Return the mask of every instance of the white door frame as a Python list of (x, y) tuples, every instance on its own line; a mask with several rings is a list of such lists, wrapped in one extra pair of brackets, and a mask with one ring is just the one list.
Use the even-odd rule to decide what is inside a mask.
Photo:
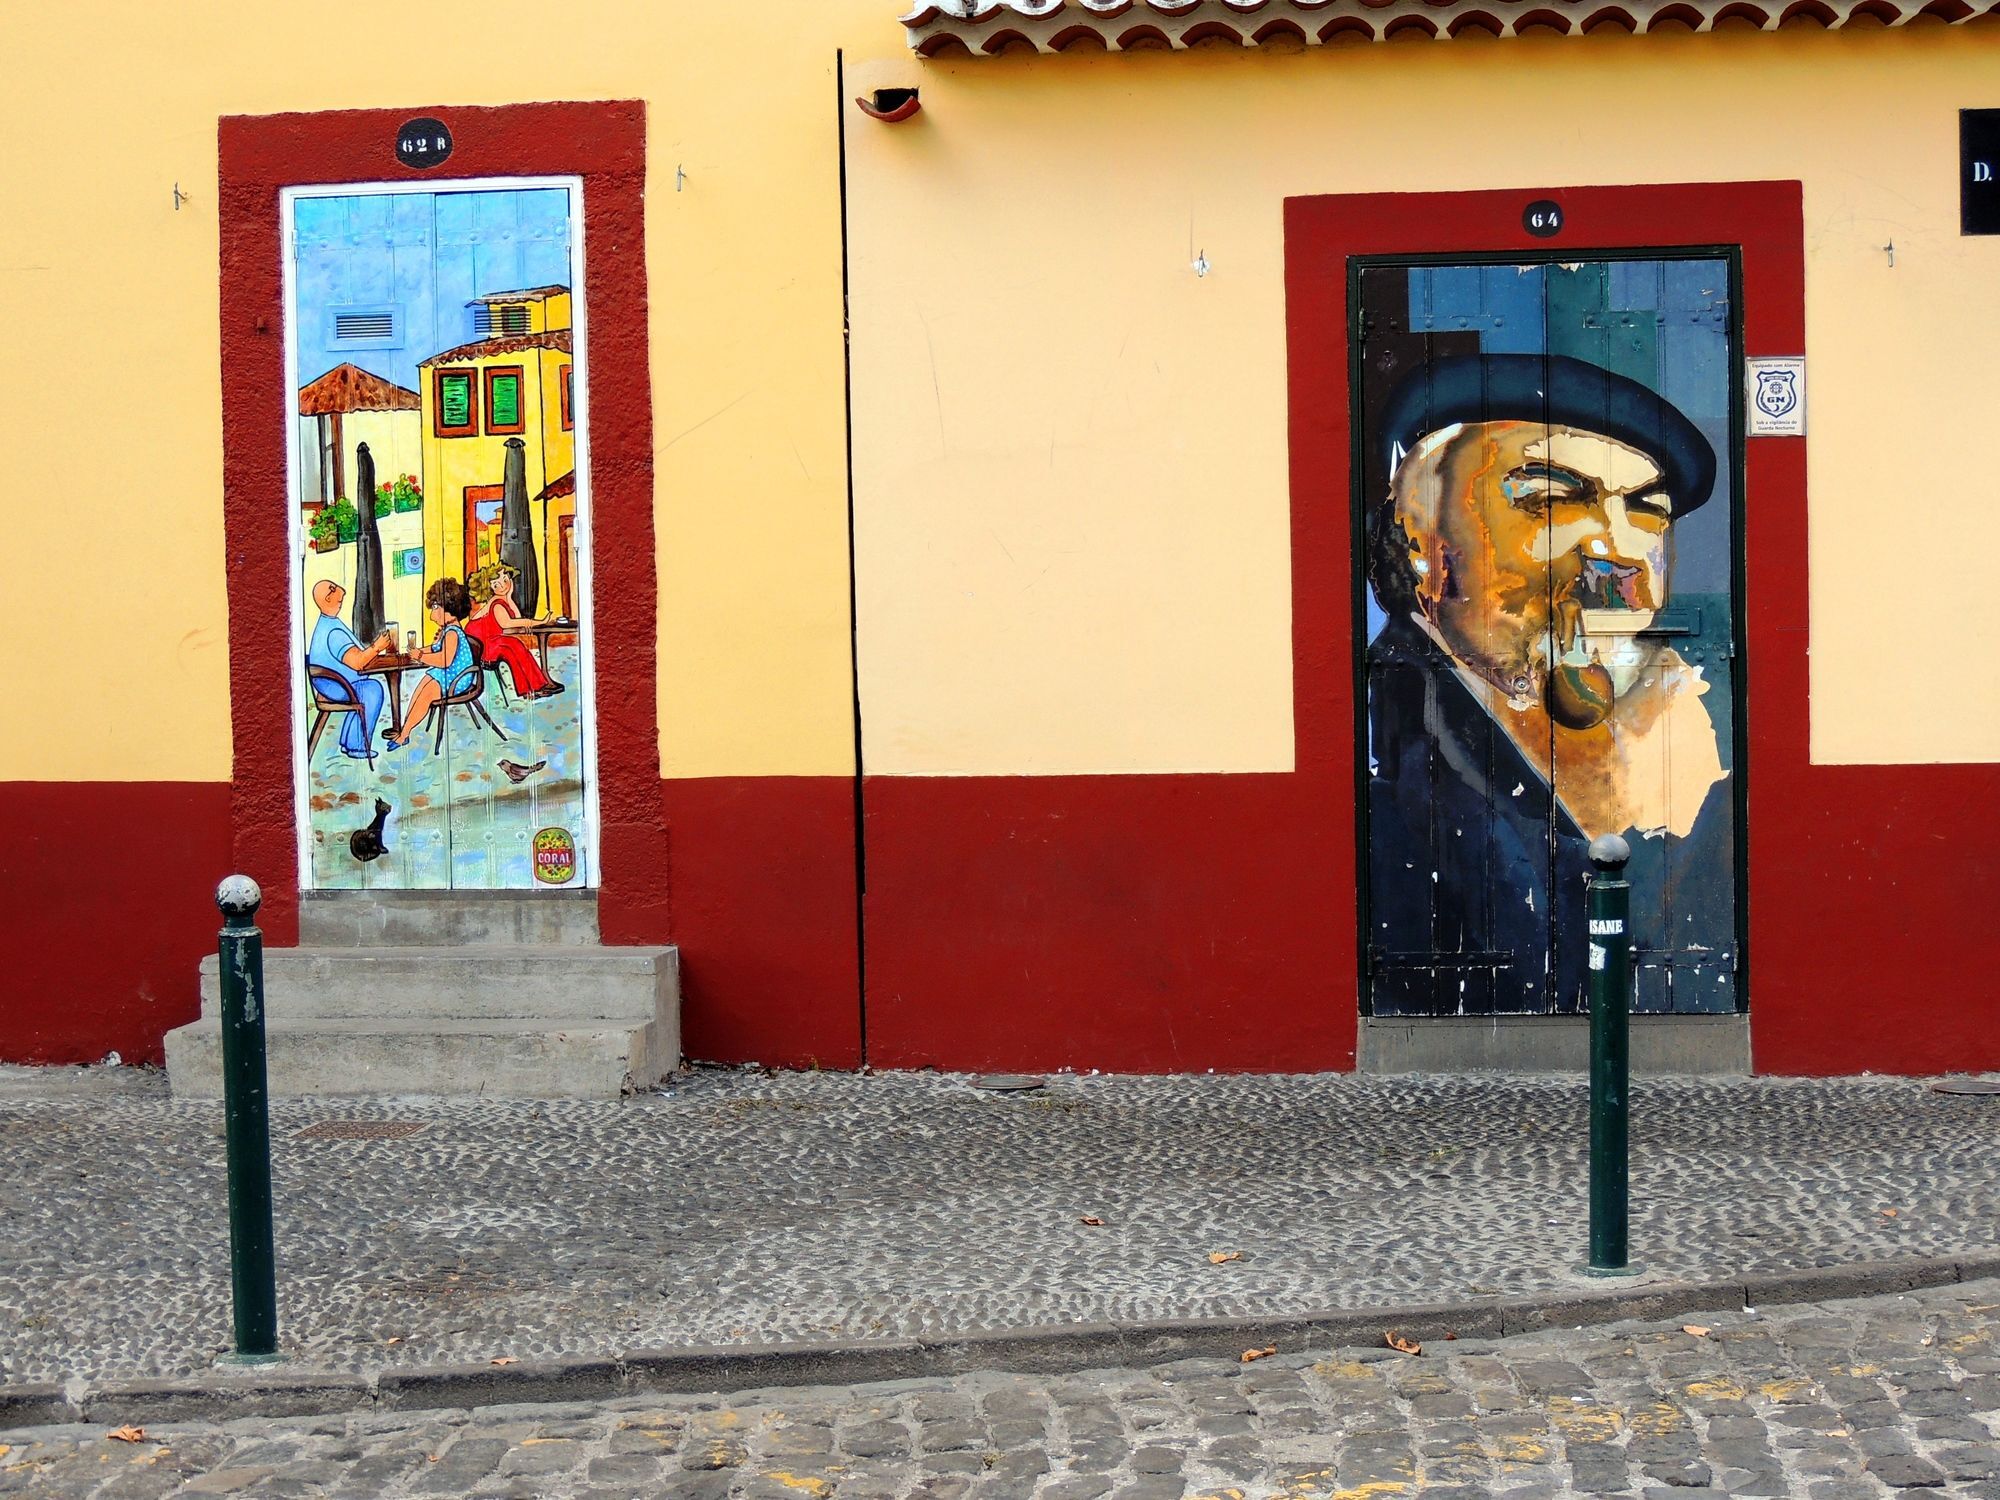
[(439, 179), (427, 182), (353, 183), (290, 186), (280, 190), (285, 378), (286, 472), (290, 639), (289, 646), (294, 809), (300, 891), (314, 891), (307, 784), (305, 683), (295, 664), (302, 652), (304, 623), (299, 573), (305, 541), (299, 503), (300, 461), (298, 431), (298, 322), (294, 207), (300, 199), (378, 195), (423, 195), (504, 190), (561, 189), (568, 193), (570, 218), (570, 293), (572, 310), (572, 407), (576, 481), (575, 570), (573, 581), (577, 596), (581, 751), (585, 796), (585, 854), (582, 885), (593, 890), (601, 884), (600, 813), (595, 737), (592, 566), (593, 509), (589, 498), (587, 312), (584, 291), (585, 245), (584, 182), (579, 175)]

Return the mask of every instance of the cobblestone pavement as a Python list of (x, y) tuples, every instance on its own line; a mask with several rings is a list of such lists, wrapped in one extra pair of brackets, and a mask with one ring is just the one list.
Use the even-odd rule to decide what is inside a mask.
[[(280, 1101), (272, 1110), (283, 1349), (311, 1369), (350, 1372), (691, 1344), (938, 1336), (1023, 1325), (1294, 1313), (1568, 1288), (1585, 1242), (1585, 1092), (1573, 1078), (1055, 1078), (1043, 1092), (1000, 1096), (950, 1075), (779, 1074), (710, 1070), (622, 1104), (379, 1100)], [(1772, 1081), (1642, 1081), (1635, 1087), (1633, 1255), (1660, 1277), (1700, 1278), (1993, 1248), (2000, 1225), (2000, 1099), (1946, 1097), (1913, 1080)], [(185, 1374), (206, 1369), (229, 1333), (221, 1107), (169, 1099), (154, 1079), (77, 1091), (0, 1087), (0, 1382)], [(411, 1126), (399, 1139), (348, 1139), (350, 1120)]]
[(652, 1397), (584, 1405), (351, 1415), (128, 1429), (122, 1442), (101, 1427), (51, 1427), (0, 1434), (0, 1492), (139, 1500), (161, 1495), (554, 1497), (815, 1500), (1009, 1500), (1174, 1500), (1187, 1494), (1237, 1500), (1566, 1495), (1870, 1497), (1917, 1486), (1968, 1497), (2000, 1497), (2000, 1280), (1910, 1295), (1713, 1316), (1700, 1325), (1615, 1326), (1489, 1342), (1434, 1344), (1416, 1357), (1380, 1349), (1278, 1354), (1250, 1363), (1212, 1359), (1055, 1377), (982, 1375), (870, 1385), (747, 1392), (730, 1398)]

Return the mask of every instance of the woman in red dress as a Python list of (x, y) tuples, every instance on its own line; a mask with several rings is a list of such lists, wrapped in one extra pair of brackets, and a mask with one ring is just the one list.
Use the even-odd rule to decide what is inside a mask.
[(476, 596), (483, 581), (491, 592), (464, 623), (465, 631), (480, 643), (484, 663), (505, 662), (511, 674), (515, 693), (524, 698), (548, 697), (564, 691), (564, 685), (548, 676), (541, 668), (527, 644), (510, 630), (526, 621), (513, 601), (515, 578), (511, 570), (495, 564), (489, 581), (476, 577), (472, 580)]

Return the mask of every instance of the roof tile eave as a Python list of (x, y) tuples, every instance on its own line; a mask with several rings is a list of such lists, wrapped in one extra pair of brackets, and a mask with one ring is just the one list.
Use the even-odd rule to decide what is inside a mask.
[(1577, 35), (1608, 28), (1644, 34), (1657, 23), (1708, 30), (1721, 20), (1745, 19), (1767, 31), (1796, 25), (1835, 29), (1862, 15), (1897, 26), (1922, 16), (1953, 25), (2000, 13), (2000, 0), (1901, 0), (1614, 0), (1388, 0), (912, 0), (901, 19), (910, 47), (922, 57), (958, 50), (976, 58), (1024, 45), (1040, 52), (1060, 52), (1088, 37), (1104, 48), (1121, 51), (1127, 42), (1179, 49), (1214, 40), (1254, 47), (1279, 36), (1318, 45), (1334, 35), (1363, 32), (1381, 42), (1423, 16), (1424, 28), (1444, 38), (1469, 30), (1506, 36), (1556, 20), (1563, 34)]
[(537, 287), (494, 292), (476, 296), (467, 303), (467, 307), (495, 304), (514, 304), (544, 301), (560, 295), (569, 295), (570, 287), (562, 285), (547, 285)]
[(536, 349), (548, 349), (570, 353), (572, 346), (571, 329), (503, 336), (473, 341), (441, 351), (419, 362), (419, 368), (431, 368), (445, 365), (476, 362), (482, 359)]

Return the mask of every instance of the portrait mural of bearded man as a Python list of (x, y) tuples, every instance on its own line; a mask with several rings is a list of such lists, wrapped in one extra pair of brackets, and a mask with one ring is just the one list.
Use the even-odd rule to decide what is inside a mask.
[[(1582, 1009), (1587, 945), (1582, 906), (1590, 838), (1616, 832), (1631, 843), (1638, 1010), (1725, 1013), (1738, 1007), (1731, 504), (1717, 450), (1731, 441), (1726, 262), (1374, 269), (1362, 279), (1362, 545), (1369, 597), (1365, 681), (1368, 1002), (1374, 1014), (1422, 1016), (1570, 1012)], [(1439, 316), (1440, 283), (1472, 309)], [(1701, 415), (1714, 436), (1660, 388), (1668, 385)]]

